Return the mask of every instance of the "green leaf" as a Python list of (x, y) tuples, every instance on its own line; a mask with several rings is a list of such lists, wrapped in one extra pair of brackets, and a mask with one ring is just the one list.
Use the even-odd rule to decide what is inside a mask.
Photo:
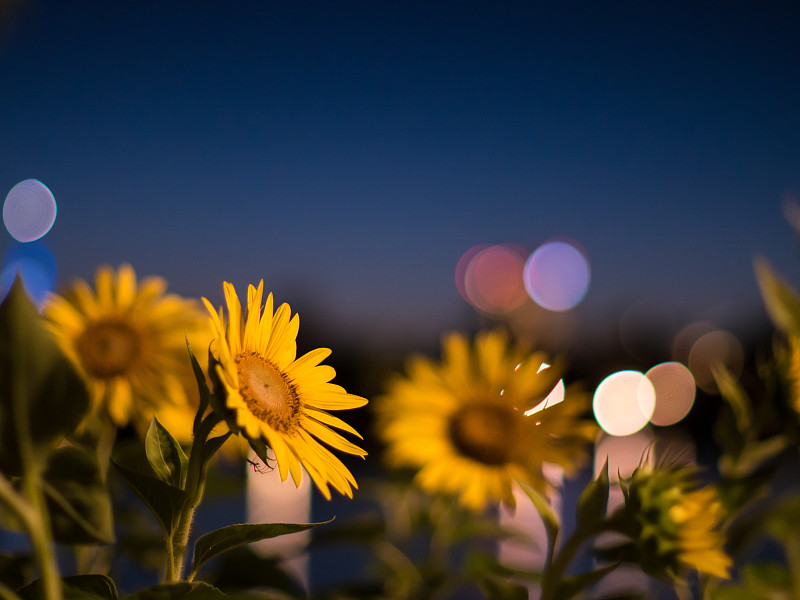
[(728, 587), (726, 586), (712, 591), (711, 596), (712, 600), (769, 600), (763, 596), (755, 596), (752, 591), (747, 589), (744, 587)]
[(213, 557), (228, 550), (250, 543), (287, 534), (299, 532), (331, 522), (331, 520), (325, 522), (301, 524), (297, 523), (241, 524), (227, 526), (200, 537), (195, 544), (192, 571), (196, 573), (203, 564)]
[(149, 463), (158, 477), (167, 484), (182, 489), (185, 481), (188, 464), (188, 458), (179, 443), (157, 419), (153, 417), (145, 439), (145, 451)]
[(220, 590), (208, 584), (201, 582), (194, 582), (192, 583), (182, 582), (167, 584), (160, 584), (135, 593), (131, 595), (125, 596), (123, 600), (227, 600), (230, 598)]
[(779, 564), (767, 563), (757, 563), (747, 565), (743, 568), (742, 577), (748, 588), (753, 590), (770, 591), (780, 590), (785, 591), (789, 591), (791, 584), (791, 576), (785, 567)]
[(767, 312), (776, 327), (787, 333), (800, 333), (800, 297), (787, 283), (775, 274), (765, 259), (757, 259), (754, 263), (755, 272)]
[(597, 528), (604, 519), (606, 514), (609, 492), (608, 459), (607, 459), (597, 478), (589, 483), (582, 492), (578, 500), (576, 517), (577, 521), (576, 528), (581, 531), (591, 531)]
[(758, 442), (754, 442), (746, 445), (741, 454), (734, 459), (726, 454), (721, 457), (718, 465), (721, 473), (736, 479), (747, 477), (791, 446), (791, 441), (787, 436), (777, 435)]
[(56, 449), (49, 459), (44, 474), (44, 490), (51, 518), (54, 538), (58, 542), (70, 544), (86, 544), (109, 543), (114, 541), (112, 502), (95, 457), (79, 447), (69, 446)]
[(490, 598), (493, 600), (527, 600), (529, 596), (528, 590), (525, 586), (506, 580), (489, 576), (485, 576), (478, 579), (478, 586), (486, 598)]
[(116, 459), (112, 459), (112, 463), (138, 496), (149, 508), (160, 524), (164, 532), (168, 535), (173, 533), (177, 525), (186, 496), (185, 492), (179, 488), (172, 486), (155, 477), (147, 475), (126, 467), (119, 463)]
[[(62, 579), (64, 600), (118, 600), (118, 594), (116, 586), (113, 580), (105, 575), (93, 574), (66, 577)], [(39, 600), (44, 596), (39, 579), (17, 592), (22, 600)]]
[(19, 451), (21, 441), (31, 445), (36, 457), (43, 457), (54, 447), (57, 441), (74, 430), (89, 408), (89, 396), (82, 379), (61, 351), (54, 337), (46, 328), (43, 319), (26, 294), (18, 276), (0, 307), (0, 467), (8, 474), (19, 474), (21, 468)]
[(35, 562), (32, 556), (0, 553), (0, 584), (3, 584), (12, 589), (19, 589), (31, 581), (36, 568)]
[(555, 597), (561, 600), (568, 600), (583, 590), (592, 586), (606, 575), (611, 572), (619, 566), (618, 564), (611, 564), (599, 569), (564, 578), (560, 584), (556, 587)]
[(543, 520), (548, 537), (548, 559), (552, 557), (560, 527), (558, 518), (552, 509), (547, 499), (537, 490), (524, 481), (518, 480), (517, 482), (521, 488), (531, 500)]
[(524, 571), (506, 566), (500, 563), (494, 553), (478, 552), (471, 552), (467, 555), (465, 568), (470, 579), (474, 580), (487, 598), (502, 600), (523, 600), (528, 598), (526, 583), (541, 582), (542, 574), (534, 571)]
[(800, 494), (794, 493), (783, 498), (778, 502), (771, 506), (767, 517), (764, 522), (764, 530), (766, 531), (776, 539), (781, 540), (784, 544), (789, 543), (796, 539), (800, 536)]
[(734, 414), (737, 429), (741, 434), (745, 440), (754, 440), (756, 436), (753, 423), (754, 422), (752, 410), (749, 400), (746, 393), (733, 376), (722, 364), (712, 364), (711, 371), (721, 395), (727, 402)]
[(263, 596), (255, 596), (261, 600), (283, 598), (290, 599), (307, 597), (302, 583), (281, 567), (281, 558), (277, 556), (263, 556), (254, 552), (248, 545), (227, 552), (219, 556), (212, 567), (203, 571), (203, 581), (222, 589), (227, 594), (238, 599), (240, 593), (244, 594), (257, 588), (259, 592), (269, 589), (271, 593)]

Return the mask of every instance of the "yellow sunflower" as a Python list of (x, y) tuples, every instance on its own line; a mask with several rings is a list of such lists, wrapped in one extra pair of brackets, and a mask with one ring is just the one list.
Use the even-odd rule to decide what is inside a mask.
[(788, 372), (791, 383), (790, 405), (797, 415), (800, 416), (800, 336), (792, 335), (789, 338), (789, 347)]
[(331, 354), (329, 349), (315, 349), (297, 358), (296, 338), (300, 321), (296, 313), (292, 318), (290, 306), (284, 303), (273, 313), (273, 296), (269, 293), (262, 313), (263, 279), (257, 287), (248, 287), (247, 314), (243, 316), (239, 299), (233, 286), (225, 281), (224, 290), (228, 313), (228, 327), (224, 324), (222, 308), (217, 312), (207, 299), (203, 300), (209, 312), (216, 337), (212, 343), (212, 355), (217, 362), (215, 373), (224, 391), (226, 408), (231, 412), (228, 421), (248, 439), (264, 441), (274, 452), (282, 481), (291, 473), (295, 485), (300, 486), (303, 466), (327, 500), (331, 497), (328, 485), (352, 498), (352, 489), (357, 487), (354, 477), (342, 462), (320, 442), (342, 452), (364, 457), (367, 453), (331, 428), (336, 428), (361, 438), (356, 429), (326, 411), (349, 409), (364, 406), (368, 400), (348, 393), (341, 387), (330, 382), (336, 373), (331, 366), (319, 364)]
[(547, 357), (541, 353), (529, 353), (520, 346), (510, 346), (504, 333), (494, 331), (477, 335), (473, 349), (466, 338), (459, 334), (451, 334), (443, 340), (443, 360), (440, 365), (420, 356), (408, 363), (408, 377), (396, 376), (377, 407), (379, 431), (387, 444), (386, 457), (391, 466), (408, 466), (418, 469), (416, 480), (425, 490), (456, 495), (463, 505), (478, 511), (488, 503), (502, 501), (513, 506), (512, 482), (519, 479), (542, 491), (546, 491), (547, 483), (542, 473), (543, 462), (560, 465), (569, 476), (583, 459), (585, 445), (593, 439), (597, 427), (592, 422), (581, 420), (580, 416), (588, 408), (588, 399), (584, 394), (568, 390), (564, 401), (535, 414), (525, 415), (552, 391), (559, 380), (558, 367), (546, 368)]
[(721, 578), (728, 578), (732, 561), (723, 548), (725, 539), (720, 526), (726, 514), (715, 489), (710, 486), (697, 486), (695, 470), (688, 468), (663, 465), (654, 467), (639, 467), (624, 485), (626, 501), (622, 510), (627, 524), (627, 534), (633, 541), (635, 559), (647, 573), (661, 578), (680, 579), (687, 570), (691, 569)]
[(116, 272), (111, 267), (103, 266), (96, 271), (94, 291), (85, 280), (78, 280), (62, 295), (50, 294), (42, 310), (49, 327), (54, 333), (63, 349), (87, 381), (92, 396), (93, 416), (103, 411), (118, 427), (132, 423), (141, 429), (146, 427), (154, 414), (161, 409), (172, 413), (185, 411), (190, 429), (193, 415), (187, 391), (191, 394), (191, 368), (186, 347), (186, 337), (197, 340), (207, 335), (207, 323), (198, 303), (172, 294), (165, 294), (166, 282), (160, 277), (146, 277), (138, 283), (133, 267), (123, 263)]

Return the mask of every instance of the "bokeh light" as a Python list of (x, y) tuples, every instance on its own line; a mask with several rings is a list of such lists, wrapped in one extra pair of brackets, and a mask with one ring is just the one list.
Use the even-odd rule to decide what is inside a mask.
[(542, 245), (533, 252), (525, 263), (523, 280), (527, 292), (534, 301), (545, 309), (558, 312), (568, 310), (579, 304), (586, 294), (588, 289), (590, 278), (589, 264), (584, 254), (573, 245), (563, 241), (551, 241)]
[(9, 192), (5, 200), (3, 208), (3, 218), (5, 226), (12, 237), (21, 242), (31, 242), (44, 236), (51, 228), (54, 223), (57, 211), (55, 199), (50, 190), (42, 183), (35, 179), (27, 179), (16, 184)]
[(694, 344), (700, 337), (709, 332), (716, 330), (717, 328), (714, 324), (708, 321), (696, 321), (684, 326), (674, 337), (672, 345), (672, 359), (683, 364), (688, 365), (689, 355)]
[(735, 336), (726, 330), (715, 330), (704, 334), (697, 339), (692, 346), (688, 358), (688, 366), (695, 379), (697, 387), (710, 394), (718, 393), (716, 382), (713, 375), (713, 368), (718, 365), (728, 370), (734, 377), (738, 377), (742, 371), (744, 363), (744, 352), (741, 344)]
[(471, 304), (465, 285), (467, 270), (473, 258), (482, 251), (489, 247), (489, 245), (481, 244), (472, 247), (463, 253), (456, 265), (455, 272), (455, 282), (458, 292), (466, 302)]
[(4, 257), (0, 274), (0, 297), (4, 297), (10, 288), (17, 274), (21, 275), (24, 286), (28, 294), (35, 303), (41, 304), (49, 291), (54, 289), (57, 271), (57, 264), (53, 254), (41, 241), (22, 244), (14, 244)]
[(463, 254), (456, 267), (456, 284), (459, 291), (466, 301), (482, 312), (494, 315), (507, 314), (522, 305), (527, 298), (522, 279), (522, 275), (525, 259), (525, 251), (512, 245), (492, 245), (490, 246), (475, 246)]
[(652, 383), (644, 374), (637, 371), (628, 370), (618, 372), (608, 376), (597, 386), (593, 400), (593, 410), (597, 421), (601, 428), (610, 435), (619, 436), (628, 436), (642, 429), (649, 421), (655, 408), (656, 398), (656, 393)]
[(652, 452), (654, 436), (650, 428), (645, 428), (630, 435), (622, 436), (609, 435), (603, 432), (599, 433), (595, 443), (594, 472), (596, 477), (608, 459), (609, 467), (608, 473), (610, 481), (618, 481), (620, 476), (624, 478), (629, 477), (637, 467), (641, 465), (652, 464), (654, 457)]
[(650, 420), (654, 424), (660, 426), (669, 426), (681, 421), (689, 412), (693, 405), (696, 393), (696, 385), (693, 375), (687, 367), (678, 362), (667, 362), (654, 366), (644, 374), (652, 382), (656, 395), (655, 408)]

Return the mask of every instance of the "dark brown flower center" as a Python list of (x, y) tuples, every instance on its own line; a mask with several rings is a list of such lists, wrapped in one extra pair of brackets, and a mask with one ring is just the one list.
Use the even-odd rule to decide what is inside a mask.
[(126, 373), (136, 362), (141, 353), (142, 347), (141, 334), (124, 321), (107, 320), (89, 324), (76, 341), (76, 350), (82, 361), (84, 367), (89, 374), (100, 379), (109, 379)]
[(239, 379), (240, 393), (246, 405), (254, 416), (277, 431), (283, 433), (291, 433), (298, 427), (302, 410), (302, 403), (296, 387), (290, 378), (278, 368), (275, 364), (255, 353), (242, 353), (235, 358)]
[(449, 422), (449, 435), (454, 446), (462, 455), (484, 464), (495, 466), (504, 464), (510, 461), (515, 450), (516, 426), (517, 416), (512, 408), (499, 405), (474, 403), (465, 405), (454, 413)]

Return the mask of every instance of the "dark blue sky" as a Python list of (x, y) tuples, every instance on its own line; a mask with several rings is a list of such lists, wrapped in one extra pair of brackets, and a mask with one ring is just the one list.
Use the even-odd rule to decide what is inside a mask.
[[(241, 287), (262, 277), (279, 298), (309, 305), (345, 335), (438, 337), (442, 330), (463, 325), (470, 311), (456, 290), (452, 273), (461, 254), (475, 244), (511, 242), (533, 249), (551, 237), (566, 236), (581, 242), (592, 263), (592, 288), (577, 313), (586, 325), (641, 299), (657, 300), (694, 316), (753, 309), (759, 305), (751, 258), (762, 253), (792, 279), (800, 281), (795, 235), (782, 216), (781, 199), (800, 194), (800, 10), (793, 2), (450, 2), (380, 1), (106, 2), (22, 1), (0, 24), (0, 196), (22, 179), (38, 178), (49, 186), (58, 201), (58, 219), (45, 240), (58, 261), (60, 282), (91, 276), (97, 264), (130, 261), (140, 275), (163, 274), (173, 291), (220, 301), (223, 278)], [(13, 240), (3, 234), (0, 252), (8, 252)]]

